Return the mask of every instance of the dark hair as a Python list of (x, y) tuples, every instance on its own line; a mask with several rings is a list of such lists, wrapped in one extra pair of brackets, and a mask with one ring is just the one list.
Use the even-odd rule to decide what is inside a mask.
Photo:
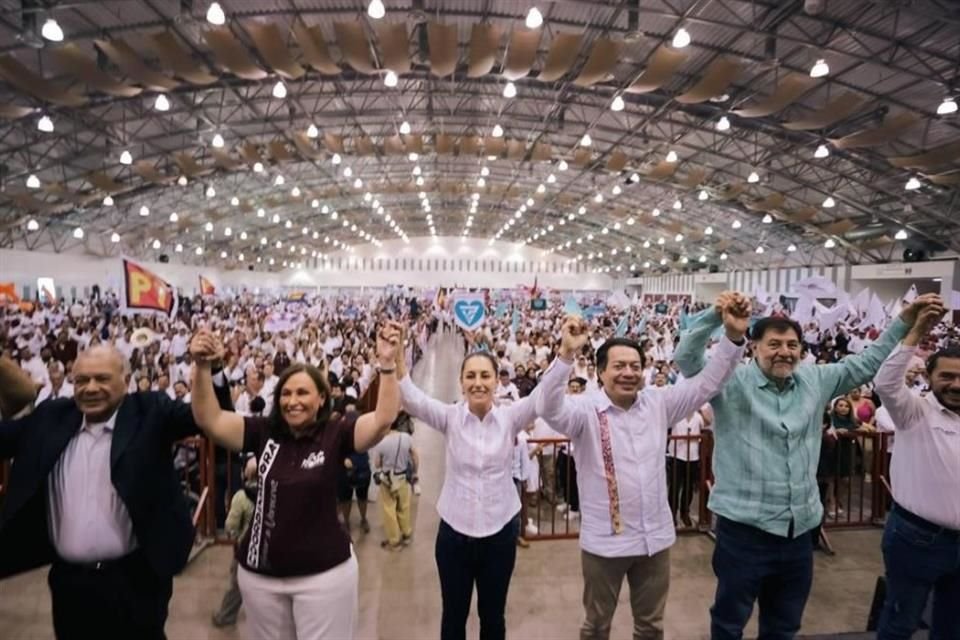
[(495, 376), (499, 376), (499, 367), (497, 361), (493, 355), (485, 351), (476, 351), (468, 354), (462, 361), (460, 372), (460, 376), (462, 379), (465, 368), (467, 362), (472, 359), (478, 357), (485, 358), (491, 365), (494, 371)]
[(935, 369), (938, 362), (941, 358), (954, 359), (960, 359), (960, 345), (956, 344), (951, 344), (932, 354), (928, 359), (926, 365), (926, 370), (929, 376)]
[(600, 346), (596, 353), (596, 363), (597, 369), (601, 372), (605, 370), (607, 363), (609, 350), (614, 347), (627, 347), (635, 350), (640, 357), (642, 367), (646, 368), (646, 358), (639, 344), (635, 341), (631, 339), (623, 337), (616, 337), (607, 340)]
[(781, 332), (794, 331), (799, 341), (803, 343), (803, 331), (801, 325), (794, 320), (787, 318), (770, 316), (759, 319), (749, 331), (749, 336), (751, 340), (757, 341), (763, 338), (767, 331)]
[(568, 379), (568, 384), (571, 382), (575, 382), (579, 384), (580, 386), (585, 387), (587, 383), (587, 380), (581, 377), (574, 377), (569, 380)]
[(318, 411), (316, 422), (323, 423), (329, 419), (332, 406), (330, 388), (323, 373), (315, 367), (307, 364), (297, 363), (286, 368), (279, 378), (275, 388), (274, 400), (270, 415), (270, 418), (273, 428), (288, 429), (281, 416), (280, 409), (280, 400), (284, 386), (293, 375), (300, 373), (304, 373), (309, 376), (314, 383), (318, 391), (324, 398), (323, 404)]

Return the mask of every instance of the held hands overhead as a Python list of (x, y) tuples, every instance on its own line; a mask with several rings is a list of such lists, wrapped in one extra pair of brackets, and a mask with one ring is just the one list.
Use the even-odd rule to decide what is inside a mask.
[(716, 312), (721, 316), (727, 337), (732, 341), (737, 342), (741, 341), (747, 333), (752, 310), (750, 301), (744, 294), (734, 291), (727, 291), (720, 294), (717, 298), (714, 305)]
[(393, 369), (398, 359), (402, 358), (403, 350), (403, 326), (396, 321), (388, 320), (379, 327), (377, 334), (377, 341), (376, 350), (378, 362), (383, 369)]
[(211, 366), (216, 362), (222, 360), (225, 350), (221, 340), (206, 328), (201, 328), (194, 336), (191, 341), (189, 349), (190, 354), (198, 365)]
[(923, 336), (930, 332), (940, 321), (947, 311), (942, 298), (936, 294), (924, 294), (919, 296), (901, 312), (900, 316), (902, 320), (910, 326), (912, 332), (919, 336)]
[(560, 350), (560, 357), (566, 361), (571, 361), (577, 352), (581, 350), (586, 343), (589, 337), (589, 331), (587, 323), (583, 318), (577, 315), (567, 315), (564, 320), (561, 329), (562, 336)]

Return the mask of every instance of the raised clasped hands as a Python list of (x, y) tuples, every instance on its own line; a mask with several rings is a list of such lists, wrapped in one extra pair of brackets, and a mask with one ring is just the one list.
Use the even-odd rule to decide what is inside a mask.
[(377, 332), (377, 343), (376, 348), (377, 358), (382, 368), (392, 368), (397, 360), (398, 352), (402, 352), (402, 344), (403, 328), (401, 324), (395, 321), (389, 320), (381, 325)]
[(750, 301), (743, 293), (732, 291), (721, 293), (715, 303), (715, 308), (721, 317), (728, 338), (738, 342), (744, 338), (748, 330), (752, 310)]
[(923, 336), (930, 332), (941, 320), (947, 311), (942, 298), (936, 294), (923, 294), (917, 298), (901, 312), (901, 318), (911, 326), (911, 330), (918, 335)]
[(222, 360), (224, 353), (224, 348), (222, 342), (214, 335), (209, 330), (204, 328), (199, 330), (194, 336), (191, 341), (189, 351), (191, 355), (198, 364), (203, 364), (209, 366), (218, 361)]
[(567, 315), (564, 320), (561, 329), (561, 344), (560, 355), (565, 360), (570, 360), (586, 343), (589, 337), (589, 332), (587, 323), (583, 318), (577, 315)]

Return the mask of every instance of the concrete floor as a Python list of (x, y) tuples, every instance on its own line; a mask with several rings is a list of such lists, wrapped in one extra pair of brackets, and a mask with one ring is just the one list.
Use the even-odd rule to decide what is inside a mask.
[[(361, 534), (355, 509), (353, 517), (355, 543), (360, 565), (360, 623), (357, 638), (388, 640), (421, 640), (439, 635), (440, 593), (432, 549), (439, 520), (435, 507), (443, 477), (443, 439), (439, 434), (419, 424), (414, 437), (424, 462), (421, 474), (423, 493), (415, 505), (415, 542), (403, 552), (389, 553), (380, 549), (379, 503), (370, 504), (371, 534)], [(576, 639), (581, 621), (581, 579), (577, 541), (534, 542), (529, 550), (520, 549), (508, 599), (507, 622), (509, 637), (526, 640)], [(828, 634), (864, 630), (876, 578), (882, 573), (879, 530), (833, 532), (831, 538), (838, 555), (831, 557), (817, 554), (813, 592), (805, 612), (803, 634)], [(214, 547), (205, 551), (176, 580), (166, 632), (171, 640), (246, 638), (242, 612), (239, 627), (223, 630), (213, 629), (209, 618), (218, 605), (228, 578), (230, 548)], [(709, 564), (713, 546), (709, 537), (693, 534), (681, 536), (672, 551), (671, 589), (666, 614), (667, 637), (685, 640), (708, 638), (709, 610), (716, 583)], [(0, 638), (23, 640), (53, 638), (45, 568), (0, 582)], [(435, 397), (453, 400), (458, 396), (457, 378), (462, 349), (457, 340), (448, 336), (437, 339), (414, 374), (419, 384)], [(614, 621), (613, 639), (629, 638), (632, 627), (625, 585)], [(477, 638), (479, 631), (475, 613), (468, 624), (468, 637)], [(756, 637), (755, 619), (748, 628), (747, 636)]]

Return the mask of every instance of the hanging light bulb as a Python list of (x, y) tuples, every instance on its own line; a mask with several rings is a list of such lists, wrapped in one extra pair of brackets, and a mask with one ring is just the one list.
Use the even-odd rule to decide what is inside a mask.
[(622, 194), (622, 189), (619, 185), (615, 185), (612, 190), (612, 194), (615, 196), (620, 194), (621, 192)]
[(311, 123), (308, 128), (306, 133), (309, 138), (317, 138), (319, 134), (319, 131), (315, 124)]
[(773, 220), (772, 216), (768, 213), (762, 218), (762, 222), (765, 224), (769, 224), (773, 222)]
[(825, 241), (824, 246), (825, 248), (830, 249), (835, 248), (836, 244), (835, 240), (833, 238), (829, 238)]
[(835, 207), (835, 200), (830, 196), (828, 196), (823, 202), (822, 204), (823, 208), (831, 208)]
[(742, 227), (742, 223), (737, 219), (735, 219), (731, 225), (734, 230), (739, 229)]
[(552, 184), (556, 182), (556, 178), (555, 175), (551, 173), (551, 174), (548, 175), (547, 180), (546, 180), (548, 184)]
[(671, 150), (667, 153), (666, 160), (669, 163), (676, 163), (678, 160), (678, 156), (675, 151)]
[(183, 246), (181, 243), (177, 243), (175, 246), (175, 252), (180, 253), (184, 252), (183, 251)]
[(74, 231), (72, 236), (76, 239), (83, 239), (84, 237), (84, 232), (82, 228), (81, 227), (77, 227)]
[(287, 89), (282, 81), (277, 81), (272, 90), (272, 94), (274, 98), (281, 99), (285, 98), (287, 95)]
[(264, 170), (264, 166), (261, 161), (260, 163), (259, 161), (254, 163), (253, 167), (253, 171), (256, 173), (262, 173)]
[(820, 159), (828, 157), (830, 153), (829, 148), (825, 145), (821, 144), (816, 148), (814, 155), (815, 158)]
[(957, 112), (958, 106), (953, 97), (948, 97), (943, 100), (943, 102), (938, 106), (937, 111), (937, 115), (948, 115)]
[(592, 140), (589, 133), (585, 133), (580, 141), (580, 146), (587, 147), (592, 146)]
[(284, 185), (285, 181), (285, 178), (281, 175), (277, 175), (274, 181), (274, 185), (276, 186), (280, 186)]
[(295, 198), (299, 197), (301, 194), (301, 190), (296, 185), (291, 191), (291, 196)]
[(764, 252), (764, 248), (762, 245), (757, 247), (755, 251), (758, 254), (763, 254)]
[(709, 196), (706, 190), (701, 190), (699, 193), (698, 198), (700, 201), (704, 201), (708, 200)]
[(38, 189), (41, 185), (40, 181), (35, 174), (30, 174), (26, 180), (26, 186), (31, 189)]
[(157, 250), (161, 248), (161, 242), (158, 240), (160, 239), (157, 239), (153, 240), (152, 245), (151, 245), (153, 249)]
[(120, 155), (119, 160), (121, 164), (126, 165), (131, 165), (133, 161), (131, 153), (127, 150), (124, 150)]
[(163, 112), (169, 111), (170, 107), (169, 99), (163, 94), (159, 94), (156, 99), (154, 105), (155, 110)]
[(408, 121), (403, 121), (399, 128), (399, 132), (403, 135), (407, 135), (411, 133), (411, 126)]
[(537, 29), (543, 24), (543, 16), (536, 6), (530, 8), (525, 19), (525, 24), (528, 29)]
[(362, 188), (363, 184), (361, 178), (357, 177), (354, 181), (353, 185), (355, 189), (359, 189)]
[(813, 78), (818, 78), (823, 77), (829, 74), (829, 67), (824, 59), (818, 59), (812, 67), (809, 74)]
[(343, 169), (343, 175), (348, 178), (352, 176), (353, 174), (351, 167), (348, 166)]
[(215, 197), (216, 193), (215, 188), (211, 185), (206, 188), (205, 194), (207, 198), (211, 198)]
[(103, 206), (113, 206), (114, 204), (114, 199), (109, 195), (108, 195), (104, 197), (103, 202), (102, 201)]
[(382, 0), (371, 0), (368, 6), (367, 13), (370, 18), (378, 20), (383, 18), (385, 15), (385, 7)]
[(793, 253), (791, 252), (795, 252), (797, 249), (797, 248), (794, 244), (790, 244), (787, 248), (787, 251)]
[(502, 128), (498, 123), (493, 128), (491, 132), (492, 137), (499, 138), (503, 136), (504, 132)]
[(110, 239), (112, 243), (119, 243), (121, 238), (119, 234), (115, 232), (114, 231), (111, 235)]
[(199, 246), (195, 248), (195, 254), (198, 255), (198, 256), (203, 254), (203, 248)]
[(47, 115), (43, 115), (37, 122), (37, 128), (39, 131), (49, 133), (54, 131), (54, 124), (51, 118)]
[(170, 222), (178, 222), (179, 218), (178, 214), (176, 212), (172, 212), (169, 217)]
[(514, 98), (517, 94), (517, 90), (515, 84), (512, 82), (508, 82), (505, 86), (503, 90), (503, 98)]
[(336, 153), (335, 152), (331, 158), (331, 163), (334, 165), (339, 165), (342, 161), (340, 154)]
[(27, 230), (32, 232), (35, 231), (39, 230), (39, 223), (34, 219), (30, 219), (27, 224)]
[(911, 176), (904, 186), (905, 190), (915, 190), (920, 188), (921, 184), (919, 180), (915, 177)]
[(213, 223), (208, 221), (205, 225), (204, 228), (206, 232), (213, 232), (214, 228), (214, 227)]
[(895, 239), (900, 241), (905, 240), (909, 237), (907, 231), (903, 229), (899, 229), (895, 235)]
[(41, 30), (41, 35), (46, 39), (53, 42), (62, 42), (64, 38), (64, 34), (57, 21), (52, 18), (48, 18), (44, 23)]
[(752, 171), (749, 175), (747, 179), (748, 184), (749, 183), (755, 183), (759, 182), (760, 178), (757, 172), (756, 171)]
[(221, 148), (224, 146), (225, 142), (221, 134), (218, 133), (213, 136), (212, 141), (212, 146), (215, 148)]
[(682, 203), (678, 198), (674, 203), (673, 205), (673, 209), (677, 210), (681, 210), (682, 208)]
[(722, 116), (718, 121), (715, 128), (719, 131), (725, 131), (729, 130), (731, 125), (729, 120), (726, 116)]
[(623, 99), (620, 95), (616, 95), (610, 105), (611, 110), (615, 112), (621, 112), (625, 107), (625, 103)]
[(226, 227), (224, 230), (224, 235), (227, 236), (227, 237), (232, 236), (232, 228), (230, 227)]
[(235, 196), (233, 197), (232, 197), (230, 202), (231, 206), (238, 206), (239, 204), (239, 200), (240, 199)]
[(562, 159), (561, 159), (558, 164), (558, 169), (561, 171), (565, 171), (568, 169), (568, 165), (566, 161)]
[(394, 71), (388, 70), (384, 77), (384, 85), (391, 88), (397, 86), (398, 82), (398, 77)]
[(176, 183), (180, 186), (185, 186), (188, 184), (188, 180), (185, 175), (180, 175)]
[(658, 217), (662, 214), (659, 208), (654, 208), (651, 213), (652, 217)]
[(142, 217), (146, 217), (150, 215), (150, 211), (148, 207), (146, 205), (142, 205), (139, 210), (139, 215)]
[(206, 14), (206, 20), (210, 23), (216, 25), (223, 25), (225, 22), (225, 15), (219, 3), (213, 1), (210, 5)]
[(691, 36), (684, 28), (680, 28), (675, 34), (672, 40), (672, 46), (675, 48), (685, 48), (691, 43)]
[(704, 231), (705, 236), (706, 235), (712, 235), (714, 231), (712, 226), (707, 226)]

